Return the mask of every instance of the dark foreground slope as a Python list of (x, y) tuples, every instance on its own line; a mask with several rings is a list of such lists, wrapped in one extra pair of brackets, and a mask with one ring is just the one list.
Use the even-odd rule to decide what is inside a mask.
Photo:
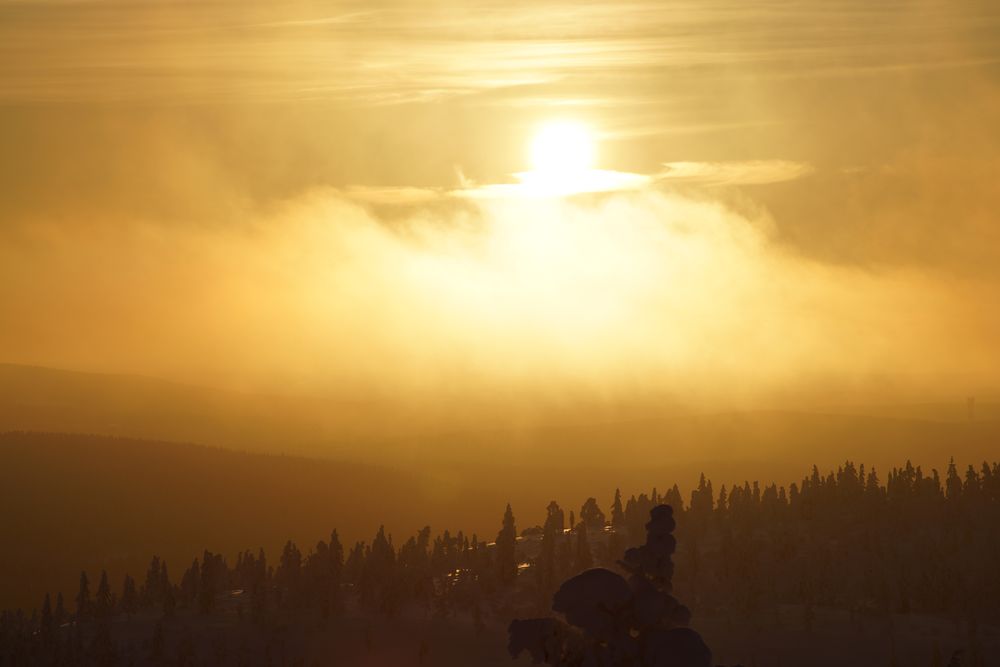
[[(182, 609), (166, 621), (159, 610), (142, 611), (132, 617), (118, 616), (111, 622), (111, 632), (118, 646), (117, 664), (141, 666), (192, 664), (208, 667), (285, 665), (373, 667), (421, 667), (501, 667), (533, 664), (525, 654), (513, 662), (507, 652), (507, 620), (489, 614), (479, 629), (468, 614), (458, 613), (443, 616), (413, 607), (391, 618), (348, 610), (325, 620), (314, 613), (284, 614), (264, 626), (231, 613), (208, 616)], [(956, 651), (971, 666), (967, 625), (944, 618), (909, 614), (893, 614), (887, 618), (853, 617), (846, 611), (814, 608), (812, 627), (804, 627), (802, 607), (788, 607), (760, 619), (747, 615), (736, 617), (695, 612), (693, 620), (712, 649), (715, 664), (769, 667), (884, 667), (888, 665), (915, 667), (945, 666)], [(994, 624), (980, 626), (982, 665), (991, 667), (1000, 651), (1000, 632)], [(91, 646), (96, 629), (92, 622), (81, 627), (81, 645)], [(69, 624), (58, 632), (68, 642), (76, 629)]]
[[(44, 590), (63, 593), (47, 600), (40, 611), (0, 612), (0, 665), (48, 664), (109, 665), (505, 664), (501, 629), (512, 619), (543, 614), (555, 585), (596, 565), (613, 568), (647, 562), (632, 550), (647, 518), (669, 503), (677, 522), (672, 591), (694, 609), (698, 629), (715, 652), (716, 664), (901, 665), (941, 664), (956, 651), (965, 651), (971, 667), (994, 664), (997, 653), (1000, 588), (995, 565), (1000, 557), (1000, 462), (979, 467), (949, 465), (941, 476), (908, 465), (889, 471), (882, 482), (873, 471), (847, 464), (825, 476), (815, 470), (788, 489), (757, 484), (714, 489), (704, 478), (686, 504), (677, 488), (615, 500), (606, 515), (591, 498), (574, 518), (554, 502), (547, 506), (545, 527), (532, 527), (507, 512), (495, 545), (465, 533), (404, 532), (392, 541), (381, 531), (366, 545), (354, 545), (321, 531), (267, 553), (219, 554), (218, 537), (199, 517), (180, 524), (178, 540), (200, 531), (214, 540), (194, 563), (181, 557), (167, 570), (159, 559), (127, 566), (136, 581), (112, 574), (110, 581), (89, 565), (90, 584), (44, 580)], [(60, 504), (68, 519), (35, 534), (23, 524), (15, 524), (21, 554), (31, 559), (30, 543), (66, 531), (60, 545), (34, 548), (36, 553), (71, 558), (76, 547), (109, 548), (87, 539), (112, 539), (151, 518), (154, 526), (173, 503), (134, 483), (122, 492), (120, 513), (133, 521), (104, 524), (88, 516), (117, 509), (92, 503), (102, 486), (123, 475), (115, 465), (100, 467), (111, 475), (82, 482), (74, 470), (59, 469), (58, 487), (82, 500)], [(183, 445), (16, 435), (7, 437), (11, 462), (45, 451), (71, 459), (72, 451), (116, 453), (111, 445), (125, 446), (142, 461), (161, 450), (152, 464), (176, 479), (176, 454), (216, 453), (231, 464), (239, 455)], [(299, 526), (294, 503), (284, 513), (260, 514), (264, 524), (220, 521), (217, 526), (238, 525), (247, 544), (272, 526)], [(264, 491), (278, 494), (277, 506), (304, 496), (265, 482)], [(29, 496), (30, 506), (55, 507), (52, 492)], [(16, 581), (27, 574), (12, 567), (4, 571), (5, 580)], [(260, 511), (259, 500), (247, 502), (233, 513)], [(13, 476), (5, 484), (28, 495), (28, 484), (15, 488)], [(247, 464), (233, 466), (252, 477), (257, 474)], [(352, 513), (356, 505), (340, 505), (336, 514)], [(288, 475), (278, 463), (272, 472), (280, 479)], [(194, 516), (201, 508), (178, 504)], [(394, 490), (408, 491), (403, 479)]]

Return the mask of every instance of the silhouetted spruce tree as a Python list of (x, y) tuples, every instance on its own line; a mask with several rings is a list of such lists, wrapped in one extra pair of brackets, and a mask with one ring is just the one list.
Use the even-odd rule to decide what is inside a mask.
[(55, 622), (57, 626), (60, 626), (67, 621), (67, 613), (65, 609), (63, 594), (59, 592), (56, 599), (56, 605), (54, 615)]
[(307, 595), (307, 604), (319, 606), (324, 618), (329, 616), (339, 585), (339, 565), (335, 563), (334, 549), (324, 541), (320, 540), (312, 553), (308, 555), (302, 569), (303, 586)]
[(541, 600), (549, 599), (554, 589), (555, 583), (557, 526), (559, 522), (553, 518), (553, 505), (558, 511), (558, 506), (554, 502), (549, 505), (549, 517), (546, 521), (543, 530), (543, 535), (540, 552), (534, 566), (538, 591)]
[(945, 489), (945, 497), (948, 502), (954, 505), (958, 503), (962, 493), (962, 482), (957, 472), (957, 468), (953, 456), (949, 462), (946, 474)]
[(160, 568), (161, 576), (160, 586), (161, 596), (161, 607), (164, 617), (169, 618), (173, 617), (176, 606), (176, 597), (173, 586), (169, 579), (167, 564), (164, 560)]
[(358, 541), (352, 548), (345, 562), (344, 571), (344, 577), (346, 582), (356, 586), (360, 584), (361, 577), (364, 566), (365, 554), (365, 543)]
[(217, 593), (221, 592), (221, 558), (204, 549), (200, 571), (201, 577), (198, 588), (199, 610), (202, 614), (209, 614), (214, 611)]
[(39, 628), (42, 641), (47, 644), (51, 641), (54, 631), (54, 622), (50, 594), (46, 593), (43, 603)]
[(122, 586), (121, 603), (122, 611), (128, 615), (134, 614), (138, 609), (138, 594), (135, 581), (132, 577), (126, 574)]
[(106, 571), (102, 570), (94, 601), (94, 612), (96, 617), (101, 618), (106, 618), (112, 613), (111, 591)]
[(89, 588), (89, 581), (85, 571), (81, 571), (79, 587), (78, 593), (76, 599), (76, 620), (82, 620), (87, 618), (91, 615), (92, 609), (92, 603)]
[(637, 545), (641, 542), (646, 513), (635, 496), (631, 496), (626, 502), (624, 511), (625, 521), (625, 531), (628, 537), (627, 541), (629, 546)]
[(266, 556), (263, 547), (259, 547), (256, 563), (257, 571), (257, 576), (260, 581), (267, 584), (269, 577), (269, 573)]
[[(416, 601), (425, 604), (430, 604), (433, 591), (433, 573), (430, 548), (431, 542), (431, 527), (424, 526), (415, 537), (411, 537), (399, 552), (398, 562), (402, 578), (410, 596)], [(477, 568), (478, 550), (477, 538), (474, 534), (472, 542), (471, 552), (466, 552), (463, 565), (473, 568)]]
[(555, 500), (548, 503), (545, 527), (549, 527), (550, 523), (554, 533), (559, 534), (563, 532), (565, 528), (565, 515), (563, 511)]
[(498, 534), (496, 541), (496, 556), (497, 574), (499, 581), (503, 584), (508, 584), (514, 581), (517, 575), (516, 548), (516, 529), (514, 516), (509, 503), (506, 508), (501, 529)]
[(302, 562), (302, 554), (295, 544), (289, 539), (284, 547), (279, 562), (275, 577), (277, 585), (283, 588), (286, 593), (287, 602), (297, 602), (299, 596)]
[(595, 498), (591, 497), (584, 504), (581, 509), (580, 520), (591, 530), (598, 532), (603, 531), (606, 522), (604, 513), (600, 509)]
[(328, 546), (325, 541), (319, 540), (312, 552), (306, 556), (302, 567), (302, 586), (304, 593), (304, 604), (311, 606), (319, 606), (323, 611), (323, 618), (328, 617), (328, 600), (330, 585), (329, 586)]
[(329, 546), (331, 574), (338, 585), (341, 579), (345, 560), (344, 549), (336, 529), (334, 529), (331, 534)]
[(389, 614), (394, 612), (396, 605), (396, 595), (394, 577), (395, 553), (390, 537), (385, 534), (383, 525), (379, 529), (366, 556), (361, 576), (360, 597), (362, 604)]
[(717, 502), (715, 508), (715, 513), (717, 517), (724, 520), (727, 517), (729, 508), (729, 496), (725, 484), (723, 484), (720, 490)]
[(690, 506), (690, 515), (693, 520), (693, 527), (697, 528), (699, 536), (706, 529), (714, 507), (714, 494), (711, 480), (707, 480), (703, 472), (700, 476), (698, 487), (692, 491)]
[(345, 552), (336, 528), (331, 533), (328, 551), (329, 583), (326, 606), (327, 613), (338, 612), (343, 606), (341, 591), (345, 561)]
[(611, 524), (613, 528), (618, 529), (622, 528), (625, 524), (625, 517), (620, 489), (616, 488), (611, 511)]
[[(198, 594), (201, 576), (199, 559), (195, 558), (190, 566), (183, 574), (180, 586), (181, 592), (181, 601), (184, 606), (191, 606), (199, 601)], [(245, 588), (251, 588), (252, 584), (248, 582), (242, 582)], [(245, 560), (241, 560), (241, 564), (248, 562)], [(253, 555), (247, 554), (251, 559)]]
[(684, 506), (682, 497), (678, 485), (675, 483), (669, 491), (663, 496), (663, 502), (671, 506), (675, 509), (675, 512), (682, 513), (684, 512)]
[(146, 574), (145, 581), (141, 591), (141, 597), (144, 605), (149, 606), (157, 605), (161, 601), (159, 588), (161, 579), (160, 570), (160, 560), (158, 556), (153, 556)]

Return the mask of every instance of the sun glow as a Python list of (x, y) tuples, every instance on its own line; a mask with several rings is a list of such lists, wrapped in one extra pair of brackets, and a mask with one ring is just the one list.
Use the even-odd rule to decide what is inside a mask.
[(531, 164), (535, 172), (560, 177), (575, 174), (583, 173), (593, 168), (595, 157), (595, 143), (591, 133), (587, 127), (579, 123), (562, 121), (547, 123), (536, 133), (531, 145)]
[(480, 185), (455, 191), (456, 196), (477, 199), (506, 198), (559, 198), (578, 194), (640, 190), (656, 180), (649, 175), (594, 168), (597, 153), (594, 133), (586, 125), (571, 121), (553, 121), (541, 126), (533, 137), (528, 147), (531, 169), (513, 174), (517, 182)]
[(596, 153), (596, 143), (592, 132), (588, 127), (580, 123), (569, 121), (554, 121), (543, 125), (536, 133), (530, 145), (530, 162), (533, 169), (515, 175), (520, 182), (516, 189), (519, 194), (548, 197), (614, 189), (620, 184), (614, 173), (594, 169)]

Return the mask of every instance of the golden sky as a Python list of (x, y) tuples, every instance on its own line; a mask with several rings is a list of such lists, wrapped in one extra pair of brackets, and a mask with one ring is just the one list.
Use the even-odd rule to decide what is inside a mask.
[[(734, 2), (275, 2), (200, 0), (0, 0), (0, 361), (160, 375), (204, 382), (393, 395), (483, 394), (532, 389), (741, 397), (796, 388), (863, 385), (874, 377), (958, 392), (997, 386), (1000, 276), (1000, 6), (987, 0)], [(539, 129), (556, 120), (577, 124), (594, 144), (594, 164), (558, 176), (569, 188), (534, 188), (530, 146)]]

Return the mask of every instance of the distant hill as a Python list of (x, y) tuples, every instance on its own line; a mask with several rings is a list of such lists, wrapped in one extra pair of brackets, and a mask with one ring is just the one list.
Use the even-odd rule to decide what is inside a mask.
[(140, 376), (88, 373), (0, 363), (0, 430), (92, 433), (115, 436), (197, 442), (246, 450), (298, 453), (335, 450), (334, 439), (347, 437), (337, 418), (338, 413), (361, 412), (361, 406), (341, 406), (311, 398), (262, 395), (195, 386)]
[(158, 440), (193, 442), (242, 450), (400, 465), (431, 470), (476, 468), (484, 462), (557, 468), (655, 468), (680, 466), (679, 473), (701, 468), (723, 474), (760, 474), (782, 480), (813, 463), (833, 465), (846, 458), (864, 459), (881, 467), (911, 459), (938, 466), (949, 457), (985, 459), (1000, 446), (1000, 405), (979, 401), (971, 421), (964, 399), (951, 402), (833, 406), (820, 411), (762, 410), (702, 414), (680, 413), (675, 405), (647, 405), (638, 411), (611, 405), (538, 405), (530, 415), (502, 405), (477, 412), (467, 406), (436, 406), (437, 414), (428, 416), (360, 400), (350, 403), (325, 398), (253, 394), (174, 383), (153, 378), (75, 372), (0, 363), (0, 430), (85, 433)]
[(664, 479), (689, 480), (703, 470), (726, 482), (757, 478), (788, 484), (813, 464), (829, 469), (848, 459), (882, 469), (912, 460), (914, 464), (942, 468), (953, 455), (959, 461), (995, 460), (1000, 452), (1000, 420), (967, 422), (930, 421), (850, 414), (823, 414), (775, 411), (752, 411), (687, 416), (656, 420), (643, 420), (450, 434), (423, 441), (425, 449), (447, 466), (447, 460), (460, 461), (470, 446), (480, 451), (503, 451), (505, 460), (533, 461), (537, 464), (560, 465), (565, 469), (601, 467), (617, 480)]
[(417, 530), (435, 508), (422, 502), (420, 484), (411, 473), (364, 465), (245, 453), (185, 444), (80, 435), (0, 433), (0, 524), (4, 527), (0, 554), (0, 609), (17, 602), (36, 604), (44, 593), (39, 582), (61, 587), (71, 600), (81, 565), (93, 570), (108, 568), (117, 586), (124, 571), (141, 574), (153, 553), (165, 557), (177, 576), (204, 547), (233, 556), (237, 550), (265, 546), (269, 557), (277, 558), (279, 546), (292, 537), (306, 550), (337, 527), (347, 541), (370, 536), (387, 517), (394, 519), (391, 527)]
[(970, 405), (967, 399), (944, 402), (892, 403), (881, 404), (834, 406), (823, 409), (830, 414), (861, 415), (899, 419), (961, 423), (973, 421), (1000, 421), (1000, 402), (974, 399)]

